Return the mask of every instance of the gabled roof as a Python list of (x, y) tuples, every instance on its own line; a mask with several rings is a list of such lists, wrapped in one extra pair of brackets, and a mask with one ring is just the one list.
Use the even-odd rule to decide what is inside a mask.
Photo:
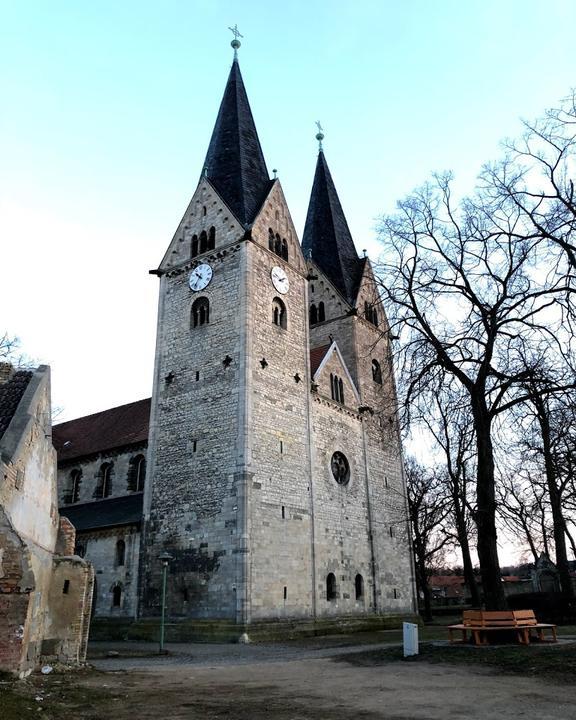
[(351, 305), (353, 305), (358, 291), (364, 265), (364, 260), (358, 257), (344, 213), (323, 152), (321, 149), (318, 158), (302, 242), (302, 249), (306, 258), (311, 253), (311, 258), (328, 277)]
[(205, 160), (202, 175), (207, 177), (215, 189), (241, 223), (246, 227), (252, 223), (272, 184), (269, 176), (241, 74), (237, 60), (234, 60), (228, 79)]
[(147, 442), (148, 436), (151, 398), (142, 400), (117, 407), (56, 425), (52, 429), (53, 444), (58, 453), (59, 462), (138, 443)]
[(20, 370), (13, 372), (10, 370), (11, 375), (7, 381), (0, 384), (0, 440), (8, 428), (32, 377), (33, 372), (29, 371)]
[(143, 493), (134, 493), (129, 495), (86, 503), (62, 506), (59, 510), (60, 515), (69, 519), (77, 531), (81, 531), (132, 524), (139, 525), (142, 519)]
[[(338, 357), (341, 365), (344, 371), (344, 374), (350, 385), (353, 391), (354, 396), (358, 403), (361, 402), (358, 390), (350, 373), (345, 361), (335, 340), (328, 346), (324, 346), (318, 349), (318, 354), (315, 359), (321, 355), (319, 351), (324, 350), (322, 357), (320, 357), (319, 362), (316, 369), (311, 369), (311, 376), (314, 381), (319, 377), (324, 367), (330, 358), (335, 353)], [(312, 353), (316, 351), (311, 351), (311, 361), (312, 359)]]

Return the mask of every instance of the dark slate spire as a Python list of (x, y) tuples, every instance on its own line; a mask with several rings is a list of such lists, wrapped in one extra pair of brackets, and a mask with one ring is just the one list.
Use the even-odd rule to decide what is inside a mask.
[(204, 164), (203, 172), (240, 222), (246, 226), (252, 222), (270, 188), (271, 184), (238, 63), (235, 58), (231, 69)]
[(347, 299), (350, 304), (354, 305), (365, 261), (358, 257), (338, 195), (331, 176), (323, 151), (320, 150), (318, 158), (302, 242), (303, 252), (306, 258), (310, 252), (313, 260)]

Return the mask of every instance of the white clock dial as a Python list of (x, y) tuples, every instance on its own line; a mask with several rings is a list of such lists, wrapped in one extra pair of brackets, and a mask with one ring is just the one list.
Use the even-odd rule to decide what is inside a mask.
[(271, 271), (271, 279), (274, 286), (277, 291), (281, 294), (286, 294), (289, 290), (289, 282), (288, 278), (284, 269), (279, 266), (274, 266)]
[(203, 263), (193, 269), (189, 277), (189, 286), (192, 291), (195, 292), (201, 291), (207, 287), (211, 280), (213, 275), (213, 271), (210, 265)]

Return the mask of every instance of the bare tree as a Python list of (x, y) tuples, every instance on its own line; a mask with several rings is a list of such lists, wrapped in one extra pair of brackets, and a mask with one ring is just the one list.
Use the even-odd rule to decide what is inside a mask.
[(527, 397), (518, 390), (521, 382), (535, 373), (533, 368), (527, 368), (523, 360), (528, 354), (526, 350), (544, 334), (554, 335), (559, 320), (555, 311), (556, 298), (564, 298), (570, 290), (565, 278), (553, 273), (532, 272), (541, 238), (525, 237), (519, 211), (503, 203), (499, 207), (481, 194), (457, 204), (452, 201), (451, 175), (442, 175), (398, 204), (398, 214), (383, 219), (380, 236), (384, 245), (386, 261), (380, 269), (382, 288), (389, 305), (391, 331), (399, 335), (397, 358), (401, 371), (408, 379), (404, 402), (408, 406), (416, 404), (422, 411), (447, 383), (456, 383), (464, 393), (472, 421), (476, 446), (476, 506), (477, 546), (486, 606), (492, 609), (505, 608), (505, 598), (501, 582), (497, 543), (494, 452), (492, 433), (494, 419)]
[(445, 532), (444, 525), (451, 512), (447, 505), (445, 486), (434, 471), (419, 464), (413, 459), (408, 459), (406, 463), (406, 478), (409, 518), (411, 525), (418, 591), (424, 602), (424, 617), (428, 620), (432, 619), (431, 601), (429, 583), (429, 576), (433, 562), (450, 541), (449, 534)]
[(519, 212), (528, 234), (545, 240), (549, 247), (560, 250), (573, 272), (576, 268), (576, 198), (574, 182), (576, 175), (576, 93), (572, 92), (558, 107), (547, 111), (543, 118), (533, 123), (524, 122), (525, 132), (520, 140), (506, 143), (507, 153), (504, 159), (497, 163), (485, 167), (481, 177), (482, 186), (494, 197), (498, 206), (504, 200)]

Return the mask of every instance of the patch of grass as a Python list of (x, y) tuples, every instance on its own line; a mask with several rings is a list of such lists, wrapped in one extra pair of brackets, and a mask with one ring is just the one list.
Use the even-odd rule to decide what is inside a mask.
[(415, 663), (420, 662), (441, 663), (457, 665), (482, 666), (496, 671), (527, 676), (541, 676), (562, 683), (573, 683), (576, 679), (576, 644), (540, 646), (532, 645), (528, 647), (513, 645), (508, 646), (480, 647), (457, 645), (434, 645), (425, 643), (420, 645), (420, 655), (403, 658), (403, 649), (399, 647), (387, 648), (351, 654), (332, 658), (333, 662), (343, 662), (358, 666), (375, 666), (398, 661)]

